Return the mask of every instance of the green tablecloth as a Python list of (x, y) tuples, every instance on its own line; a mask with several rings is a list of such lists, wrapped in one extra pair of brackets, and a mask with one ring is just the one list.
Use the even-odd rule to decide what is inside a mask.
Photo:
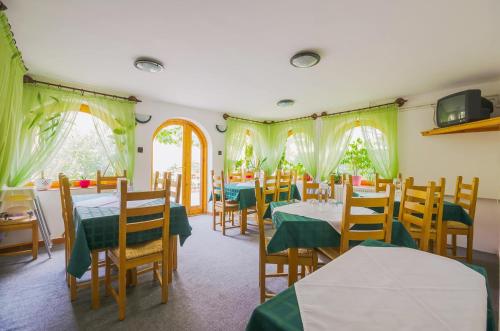
[[(268, 245), (267, 249), (269, 253), (275, 253), (290, 248), (340, 247), (340, 235), (328, 222), (302, 216), (289, 214), (277, 211), (273, 213), (272, 217), (276, 230)], [(400, 222), (394, 220), (392, 228), (392, 243), (399, 246), (403, 246), (413, 248), (417, 247), (415, 242)], [(355, 229), (361, 230), (366, 229), (375, 229), (367, 225), (362, 226), (356, 225)], [(286, 204), (286, 202), (273, 202), (270, 207), (273, 208)]]
[[(473, 221), (467, 212), (461, 206), (454, 203), (448, 201), (444, 201), (443, 206), (443, 221), (451, 220), (459, 222), (468, 225), (472, 225)], [(399, 215), (400, 201), (396, 200), (394, 203), (394, 210), (393, 214), (396, 219)], [(380, 212), (384, 209), (381, 208), (371, 208), (374, 210)], [(360, 194), (354, 192), (353, 196), (359, 196)]]
[[(81, 206), (74, 209), (74, 218), (76, 233), (74, 246), (71, 255), (68, 267), (68, 272), (74, 276), (80, 278), (86, 271), (91, 263), (91, 251), (95, 249), (118, 247), (118, 238), (119, 208), (113, 207), (85, 207)], [(185, 207), (179, 204), (171, 203), (170, 210), (170, 235), (179, 235), (180, 242), (181, 246), (191, 234), (191, 229), (186, 212)], [(151, 230), (127, 234), (127, 244), (135, 244), (156, 239), (161, 237), (161, 229), (153, 229)], [(73, 201), (77, 202), (92, 199), (103, 196), (108, 193), (99, 194), (77, 195), (73, 196)], [(134, 217), (129, 219), (129, 222), (152, 219), (162, 216), (160, 215), (151, 215), (146, 218), (140, 218)], [(161, 204), (163, 199), (157, 199), (145, 205)]]
[[(238, 202), (240, 210), (255, 206), (256, 204), (255, 188), (250, 186), (246, 186), (235, 184), (228, 184), (224, 186), (225, 192), (225, 196), (227, 200), (233, 200)], [(300, 200), (301, 198), (299, 191), (296, 185), (292, 183), (291, 190), (291, 199), (295, 199)], [(280, 200), (286, 199), (286, 193), (280, 193)], [(212, 201), (212, 194), (209, 200)]]
[[(303, 330), (303, 326), (294, 286), (292, 286), (268, 301), (258, 306), (253, 312), (246, 328), (247, 331), (280, 331), (278, 330), (288, 331)], [(496, 325), (489, 287), (487, 286), (488, 291), (487, 322), (487, 331), (496, 331)], [(382, 242), (369, 240), (362, 243), (360, 245), (371, 246), (376, 246), (383, 247), (394, 246)], [(480, 273), (486, 278), (486, 282), (488, 285), (486, 270), (478, 266), (466, 264), (467, 266)]]

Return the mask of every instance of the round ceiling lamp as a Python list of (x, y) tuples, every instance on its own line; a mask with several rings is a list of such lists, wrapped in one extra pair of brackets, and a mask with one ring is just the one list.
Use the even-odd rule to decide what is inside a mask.
[(147, 72), (154, 73), (162, 71), (164, 68), (163, 64), (156, 60), (143, 58), (139, 58), (141, 59), (137, 59), (134, 63), (134, 66), (139, 70)]
[(295, 67), (300, 68), (308, 68), (313, 66), (319, 63), (320, 59), (320, 55), (314, 52), (308, 51), (304, 51), (296, 54), (290, 59), (290, 64)]
[(280, 107), (289, 107), (294, 105), (295, 101), (291, 99), (282, 99), (277, 102), (277, 105)]

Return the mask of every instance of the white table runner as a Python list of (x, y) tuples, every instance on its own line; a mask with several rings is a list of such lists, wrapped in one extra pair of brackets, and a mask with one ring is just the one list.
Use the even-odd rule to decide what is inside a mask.
[[(315, 204), (301, 201), (296, 203), (287, 204), (273, 209), (273, 213), (280, 212), (302, 216), (325, 221), (329, 223), (340, 235), (341, 232), (341, 226), (343, 206), (342, 204), (319, 203)], [(367, 208), (359, 207), (351, 207), (351, 214), (364, 215), (374, 214), (375, 212)]]
[(295, 288), (302, 321), (305, 331), (318, 330), (479, 330), (486, 330), (487, 294), (485, 278), (477, 272), (454, 260), (408, 248), (374, 247), (357, 246), (317, 271), (295, 284)]

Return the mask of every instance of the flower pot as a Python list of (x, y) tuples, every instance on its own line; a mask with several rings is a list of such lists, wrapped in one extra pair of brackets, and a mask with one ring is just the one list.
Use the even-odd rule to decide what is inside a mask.
[(90, 186), (90, 182), (92, 181), (85, 179), (84, 180), (80, 180), (79, 182), (79, 186), (82, 188), (88, 188)]
[(354, 176), (353, 174), (352, 179), (353, 186), (360, 186), (362, 178), (362, 176)]

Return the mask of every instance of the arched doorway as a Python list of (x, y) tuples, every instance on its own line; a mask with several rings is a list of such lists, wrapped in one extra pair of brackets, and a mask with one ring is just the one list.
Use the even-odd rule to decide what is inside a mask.
[(181, 195), (181, 202), (186, 208), (188, 214), (198, 214), (206, 211), (206, 207), (207, 159), (207, 141), (202, 131), (193, 123), (189, 121), (181, 119), (169, 119), (157, 128), (153, 136), (153, 148), (152, 175), (157, 171), (163, 172), (168, 171), (175, 175), (182, 174)]

